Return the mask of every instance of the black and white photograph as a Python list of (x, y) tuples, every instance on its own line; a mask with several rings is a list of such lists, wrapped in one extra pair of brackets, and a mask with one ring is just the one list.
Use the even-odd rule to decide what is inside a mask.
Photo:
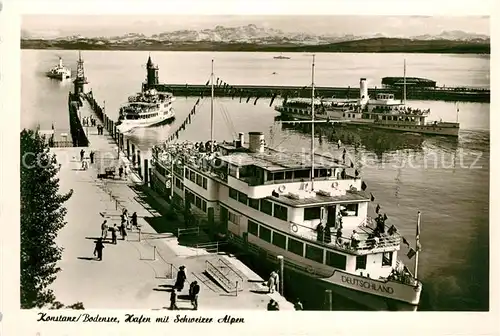
[(106, 311), (135, 311), (127, 322), (150, 323), (139, 311), (166, 317), (202, 318), (204, 313), (217, 312), (218, 324), (247, 324), (245, 312), (362, 312), (395, 312), (488, 312), (492, 309), (490, 267), (490, 101), (491, 16), (481, 15), (370, 15), (366, 14), (282, 15), (161, 14), (151, 10), (151, 14), (21, 14), (20, 19), (20, 239), (19, 300), (19, 309), (42, 312), (41, 321), (67, 321), (49, 315), (75, 311), (86, 322), (114, 322)]

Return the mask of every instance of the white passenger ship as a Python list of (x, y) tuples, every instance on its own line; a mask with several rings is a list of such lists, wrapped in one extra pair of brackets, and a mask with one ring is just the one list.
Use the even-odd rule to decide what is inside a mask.
[(415, 310), (419, 302), (422, 285), (398, 258), (402, 238), (395, 228), (379, 221), (378, 227), (367, 214), (371, 198), (363, 189), (363, 183), (352, 166), (337, 158), (314, 154), (314, 146), (311, 154), (281, 152), (267, 146), (262, 132), (249, 132), (248, 144), (242, 132), (236, 140), (217, 144), (212, 140), (205, 143), (166, 143), (153, 149), (153, 170), (151, 181), (153, 188), (172, 199), (174, 203), (183, 204), (199, 215), (207, 216), (209, 223), (231, 242), (247, 250), (273, 257), (284, 255), (285, 267), (319, 281), (336, 292), (376, 309), (386, 309), (390, 304), (400, 310)]
[(147, 64), (147, 79), (143, 86), (142, 91), (128, 98), (128, 102), (120, 108), (117, 127), (120, 132), (124, 133), (138, 127), (145, 127), (155, 125), (166, 121), (175, 117), (175, 113), (172, 104), (175, 99), (172, 93), (168, 92), (159, 92), (155, 89), (155, 85), (158, 84), (158, 68), (154, 65), (149, 56)]
[[(369, 98), (366, 78), (360, 78), (360, 98), (356, 100), (320, 99), (315, 100), (315, 107), (318, 111), (317, 118), (337, 121), (355, 125), (362, 125), (375, 128), (397, 131), (448, 136), (458, 136), (459, 130), (458, 116), (456, 122), (451, 122), (435, 121), (427, 122), (426, 119), (430, 113), (430, 109), (427, 110), (417, 109), (406, 106), (405, 92), (403, 95), (403, 100), (396, 100), (393, 94), (378, 93), (375, 100)], [(309, 120), (311, 117), (311, 103), (307, 102), (302, 99), (294, 99), (274, 108), (283, 115), (300, 120)]]
[(71, 70), (63, 65), (63, 62), (61, 57), (59, 57), (59, 61), (58, 65), (57, 65), (52, 68), (46, 73), (47, 77), (60, 80), (70, 79), (71, 77)]

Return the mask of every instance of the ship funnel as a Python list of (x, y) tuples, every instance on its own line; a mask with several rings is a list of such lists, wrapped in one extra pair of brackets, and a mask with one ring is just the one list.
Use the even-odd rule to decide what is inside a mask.
[[(258, 153), (263, 153), (265, 148), (265, 143), (264, 136), (262, 132), (249, 132), (249, 149), (251, 152)], [(240, 134), (240, 138), (241, 140), (241, 136)]]
[(244, 146), (244, 133), (240, 132), (239, 135), (238, 140), (236, 140), (236, 147), (239, 148)]
[(59, 67), (62, 67), (63, 66), (63, 62), (61, 57), (59, 57)]
[(368, 88), (366, 80), (366, 78), (360, 78), (360, 99), (361, 103), (364, 103), (368, 101), (369, 99), (368, 92)]

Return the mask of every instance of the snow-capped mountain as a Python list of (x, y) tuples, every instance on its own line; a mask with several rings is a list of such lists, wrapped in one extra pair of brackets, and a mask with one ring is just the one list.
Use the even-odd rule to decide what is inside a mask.
[(178, 30), (174, 31), (157, 33), (149, 36), (139, 33), (129, 33), (119, 36), (84, 36), (81, 34), (76, 34), (69, 36), (64, 36), (55, 37), (56, 32), (51, 32), (44, 37), (40, 32), (36, 34), (22, 30), (22, 38), (27, 40), (39, 38), (74, 41), (76, 40), (91, 39), (113, 43), (132, 43), (136, 41), (146, 40), (164, 42), (210, 42), (239, 43), (274, 44), (287, 43), (313, 45), (374, 38), (389, 37), (408, 38), (414, 40), (442, 40), (465, 41), (475, 42), (480, 41), (489, 41), (490, 37), (486, 35), (465, 32), (456, 30), (452, 31), (444, 31), (438, 35), (400, 36), (389, 36), (379, 33), (361, 36), (350, 34), (316, 34), (301, 32), (285, 32), (281, 30), (272, 28), (259, 27), (254, 24), (249, 24), (245, 26), (227, 27), (219, 25), (212, 29), (192, 30)]

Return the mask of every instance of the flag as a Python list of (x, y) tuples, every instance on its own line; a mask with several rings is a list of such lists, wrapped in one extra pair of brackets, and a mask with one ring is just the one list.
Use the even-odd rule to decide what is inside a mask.
[(416, 251), (412, 248), (410, 248), (407, 254), (407, 256), (410, 260), (411, 259), (416, 255)]
[(205, 85), (206, 86), (208, 86), (210, 82), (210, 80), (208, 80)]
[(403, 242), (404, 244), (408, 246), (409, 249), (410, 247), (410, 245), (408, 241), (403, 237), (402, 236)]
[(388, 218), (386, 214), (384, 212), (384, 218), (383, 216), (384, 220), (385, 222)]
[(371, 193), (370, 192), (371, 200), (372, 201), (376, 200), (375, 199), (374, 195)]
[(380, 206), (378, 203), (377, 206), (375, 210), (376, 213), (378, 214), (380, 210)]
[(365, 191), (367, 187), (366, 183), (363, 181), (362, 180), (361, 188), (364, 192)]

